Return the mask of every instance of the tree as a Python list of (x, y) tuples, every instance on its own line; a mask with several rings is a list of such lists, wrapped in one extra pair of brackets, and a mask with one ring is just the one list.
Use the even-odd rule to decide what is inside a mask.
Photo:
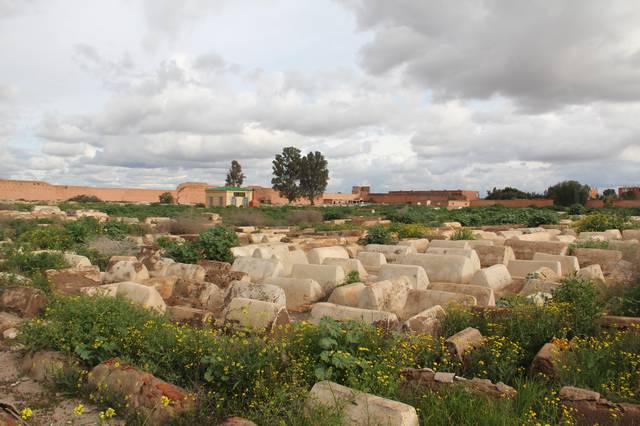
[(238, 187), (242, 186), (245, 176), (243, 172), (242, 173), (242, 168), (239, 162), (235, 160), (233, 160), (229, 171), (226, 176), (226, 183), (225, 181), (226, 186)]
[(301, 157), (300, 150), (294, 147), (284, 147), (281, 155), (278, 153), (272, 163), (273, 174), (274, 176), (271, 182), (273, 189), (278, 191), (281, 196), (287, 199), (289, 203), (293, 202), (301, 195), (299, 183), (300, 179)]
[(602, 196), (604, 199), (611, 198), (617, 198), (617, 194), (615, 190), (610, 188), (609, 189), (605, 189), (602, 194)]
[(169, 192), (165, 192), (159, 195), (159, 202), (163, 204), (172, 204), (174, 203), (174, 199), (173, 195)]
[(507, 187), (500, 189), (494, 187), (490, 192), (489, 190), (485, 199), (492, 200), (499, 200), (522, 199), (528, 199), (543, 198), (540, 194), (524, 192), (516, 188), (511, 187)]
[(545, 193), (545, 196), (554, 200), (554, 204), (562, 206), (570, 206), (574, 204), (579, 204), (584, 205), (589, 197), (590, 187), (582, 184), (574, 180), (569, 180), (558, 183), (548, 188)]
[(309, 200), (313, 206), (315, 198), (322, 195), (326, 189), (329, 177), (329, 173), (327, 167), (327, 162), (323, 155), (317, 151), (315, 152), (311, 152), (301, 159), (300, 180), (300, 191), (303, 196)]
[(621, 199), (628, 200), (633, 200), (637, 199), (637, 195), (636, 192), (632, 191), (626, 191), (622, 193), (621, 198)]

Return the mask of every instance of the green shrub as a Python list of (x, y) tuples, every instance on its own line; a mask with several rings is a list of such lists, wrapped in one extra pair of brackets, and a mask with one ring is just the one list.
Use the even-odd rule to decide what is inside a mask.
[(27, 251), (18, 250), (13, 247), (4, 251), (5, 261), (0, 264), (0, 270), (16, 273), (32, 277), (37, 274), (42, 273), (48, 269), (60, 269), (69, 267), (61, 253), (50, 253), (46, 252), (40, 253), (34, 253)]
[(599, 240), (595, 240), (589, 239), (591, 240), (577, 241), (570, 244), (568, 250), (568, 255), (572, 255), (577, 248), (586, 248), (605, 249), (609, 249), (609, 242), (605, 240), (603, 241)]
[(390, 230), (398, 235), (398, 237), (402, 239), (409, 238), (425, 238), (433, 233), (432, 229), (421, 224), (404, 224), (395, 222), (390, 226)]
[(89, 239), (94, 237), (102, 232), (102, 228), (100, 223), (96, 218), (90, 217), (81, 217), (75, 221), (71, 221), (64, 224), (64, 229), (68, 234), (74, 243), (86, 243)]
[(228, 228), (221, 226), (216, 226), (200, 233), (195, 241), (196, 250), (202, 259), (214, 260), (228, 262), (233, 262), (234, 257), (230, 249), (235, 246), (239, 246), (239, 241), (235, 232)]
[(131, 227), (127, 224), (123, 222), (119, 221), (108, 221), (103, 225), (102, 230), (105, 235), (111, 239), (116, 240), (121, 240), (125, 238), (131, 231)]
[(591, 214), (584, 217), (577, 222), (575, 226), (577, 232), (602, 232), (611, 229), (623, 229), (626, 221), (624, 217), (616, 214), (600, 213), (594, 213), (596, 214)]
[(600, 301), (600, 297), (596, 285), (593, 281), (577, 278), (568, 278), (563, 280), (561, 285), (554, 293), (554, 303), (565, 305), (565, 315), (568, 320), (571, 331), (570, 335), (577, 336), (586, 336), (595, 334), (599, 329), (598, 320), (602, 313), (602, 307)]
[(165, 192), (159, 195), (159, 202), (162, 204), (172, 204), (174, 203), (174, 199), (173, 195), (169, 192)]
[(577, 203), (572, 205), (567, 209), (568, 214), (573, 215), (581, 215), (585, 214), (587, 210), (585, 206)]
[(363, 245), (372, 244), (395, 244), (397, 241), (393, 235), (389, 228), (383, 225), (375, 225), (368, 228), (366, 235), (359, 240), (359, 244)]
[(68, 202), (87, 203), (99, 203), (103, 202), (100, 198), (94, 195), (78, 195), (73, 197), (72, 197), (67, 200)]
[(346, 285), (361, 282), (361, 279), (358, 271), (352, 271), (347, 274), (347, 275), (344, 281), (344, 285)]
[(458, 229), (451, 235), (450, 239), (453, 240), (473, 240), (476, 238), (473, 234), (472, 230), (471, 230), (467, 228), (460, 228), (462, 229)]
[(19, 240), (20, 242), (29, 244), (33, 249), (62, 250), (66, 250), (72, 247), (74, 241), (68, 232), (64, 228), (53, 226), (48, 226), (46, 227), (40, 227), (31, 229), (21, 234)]
[(610, 299), (607, 303), (607, 310), (609, 314), (614, 315), (637, 317), (640, 317), (640, 280), (636, 280), (636, 282), (622, 285), (623, 284), (618, 285), (615, 290), (618, 294)]
[(505, 383), (512, 384), (525, 373), (524, 365), (526, 361), (526, 355), (524, 350), (518, 343), (508, 339), (503, 336), (490, 336), (485, 339), (485, 344), (469, 352), (465, 359), (465, 367), (463, 373), (465, 377), (477, 377), (488, 378), (494, 382), (501, 381)]

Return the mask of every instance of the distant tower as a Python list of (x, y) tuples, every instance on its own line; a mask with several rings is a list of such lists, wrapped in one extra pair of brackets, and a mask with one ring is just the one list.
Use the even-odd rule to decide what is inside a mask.
[(370, 186), (353, 186), (352, 189), (352, 194), (357, 196), (358, 199), (362, 201), (368, 201), (370, 194)]

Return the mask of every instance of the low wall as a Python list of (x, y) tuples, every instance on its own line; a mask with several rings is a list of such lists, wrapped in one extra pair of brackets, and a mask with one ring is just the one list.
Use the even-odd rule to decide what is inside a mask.
[(549, 199), (522, 199), (500, 200), (488, 200), (485, 199), (481, 200), (471, 200), (471, 207), (478, 206), (478, 207), (482, 206), (501, 205), (507, 207), (523, 207), (532, 206), (545, 207), (549, 207), (553, 206), (553, 200)]
[[(635, 200), (615, 200), (611, 203), (613, 207), (625, 207), (629, 208), (636, 207), (640, 207), (640, 198)], [(592, 208), (601, 208), (605, 206), (604, 200), (588, 200), (585, 207)]]

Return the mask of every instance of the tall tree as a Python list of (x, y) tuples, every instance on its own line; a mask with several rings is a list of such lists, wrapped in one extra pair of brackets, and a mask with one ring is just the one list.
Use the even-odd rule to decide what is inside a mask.
[(226, 176), (226, 183), (225, 181), (226, 186), (240, 187), (245, 179), (245, 176), (242, 170), (241, 166), (239, 162), (235, 160), (233, 160), (229, 171)]
[(278, 153), (272, 163), (273, 177), (271, 182), (273, 189), (278, 191), (281, 196), (287, 199), (289, 203), (293, 202), (301, 195), (299, 183), (300, 179), (301, 159), (300, 150), (294, 147), (285, 147), (280, 155)]
[(301, 159), (300, 180), (300, 191), (303, 196), (309, 200), (313, 206), (315, 198), (322, 195), (326, 189), (329, 177), (327, 162), (323, 155), (317, 151), (315, 152), (311, 152)]
[(570, 206), (574, 204), (579, 204), (584, 205), (589, 197), (590, 187), (582, 184), (574, 180), (569, 180), (558, 183), (548, 188), (545, 193), (546, 196), (554, 200), (554, 204), (562, 206)]

